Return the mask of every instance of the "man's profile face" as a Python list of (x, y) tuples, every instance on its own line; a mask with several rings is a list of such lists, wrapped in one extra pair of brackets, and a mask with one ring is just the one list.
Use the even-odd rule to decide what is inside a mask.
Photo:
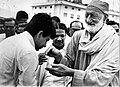
[(87, 8), (86, 11), (85, 17), (85, 21), (87, 25), (87, 31), (93, 33), (97, 33), (95, 32), (99, 31), (99, 29), (103, 26), (104, 20), (104, 13), (102, 11), (95, 7), (91, 7), (91, 6)]
[(60, 29), (56, 29), (56, 36), (53, 40), (53, 46), (54, 46), (58, 49), (60, 50), (61, 49), (64, 47), (64, 43), (65, 37), (66, 35), (65, 30)]

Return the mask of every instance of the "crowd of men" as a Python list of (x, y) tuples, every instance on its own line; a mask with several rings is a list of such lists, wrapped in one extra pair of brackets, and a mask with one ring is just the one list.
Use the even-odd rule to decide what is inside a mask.
[(72, 21), (69, 28), (66, 27), (65, 23), (61, 23), (60, 17), (54, 16), (52, 17), (46, 13), (41, 13), (35, 14), (29, 22), (27, 22), (28, 18), (28, 14), (24, 11), (19, 11), (16, 15), (16, 19), (10, 18), (0, 18), (0, 32), (1, 34), (5, 33), (4, 38), (0, 39), (0, 86), (4, 87), (9, 86), (17, 87), (21, 86), (42, 87), (88, 87), (120, 87), (119, 78), (119, 72), (120, 68), (119, 63), (119, 37), (118, 32), (113, 25), (117, 24), (119, 27), (119, 24), (111, 22), (108, 18), (106, 11), (109, 11), (109, 4), (105, 2), (98, 0), (92, 0), (88, 5), (86, 9), (85, 16), (85, 21), (87, 26), (85, 28), (83, 23), (79, 21)]
[(0, 29), (0, 36), (1, 34), (0, 41), (1, 41), (6, 38), (12, 36), (16, 34), (22, 33), (23, 32), (26, 25), (27, 25), (28, 15), (25, 11), (18, 11), (16, 15), (16, 16), (15, 20), (14, 18), (0, 18), (0, 26), (1, 24)]

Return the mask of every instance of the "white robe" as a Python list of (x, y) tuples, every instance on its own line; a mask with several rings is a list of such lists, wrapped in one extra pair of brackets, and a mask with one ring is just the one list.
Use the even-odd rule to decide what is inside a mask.
[(89, 41), (90, 37), (89, 33), (86, 32), (86, 30), (75, 32), (74, 36), (73, 36), (71, 41), (67, 48), (65, 56), (66, 57), (61, 60), (61, 63), (67, 65), (67, 66), (72, 68), (76, 70), (75, 71), (73, 78), (72, 76), (71, 86), (86, 87), (86, 86), (93, 87), (118, 87), (119, 85), (118, 75), (119, 67), (119, 37), (118, 35), (112, 27), (105, 25), (104, 25), (102, 29), (95, 35), (91, 41), (90, 40)]

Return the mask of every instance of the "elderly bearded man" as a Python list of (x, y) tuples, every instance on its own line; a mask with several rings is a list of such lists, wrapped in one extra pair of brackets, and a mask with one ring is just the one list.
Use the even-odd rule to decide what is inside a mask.
[(55, 58), (55, 62), (58, 63), (63, 63), (61, 64), (54, 64), (53, 63), (52, 68), (45, 68), (52, 74), (58, 76), (71, 76), (72, 78), (71, 82), (71, 86), (86, 87), (86, 86), (93, 87), (118, 87), (119, 83), (118, 79), (119, 63), (119, 39), (118, 35), (112, 27), (106, 25), (105, 22), (108, 16), (106, 13), (107, 10), (108, 12), (109, 7), (108, 3), (101, 1), (97, 0), (93, 0), (88, 6), (86, 9), (85, 18), (85, 22), (86, 20), (87, 27), (85, 30), (76, 32), (72, 38), (71, 42), (69, 43), (67, 48), (65, 57), (64, 58), (60, 57), (59, 56)]

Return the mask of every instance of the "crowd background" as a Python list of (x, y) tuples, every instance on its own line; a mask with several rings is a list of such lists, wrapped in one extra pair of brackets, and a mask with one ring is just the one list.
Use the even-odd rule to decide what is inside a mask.
[[(84, 22), (82, 21), (75, 20), (70, 23), (68, 27), (63, 23), (61, 22), (61, 18), (57, 16), (52, 16), (48, 14), (44, 13), (39, 13), (34, 15), (30, 22), (28, 22), (29, 18), (30, 15), (26, 12), (22, 10), (18, 11), (15, 18), (9, 17), (0, 17), (0, 43), (2, 49), (3, 47), (5, 42), (8, 46), (9, 39), (11, 40), (10, 44), (16, 44), (12, 41), (18, 41), (13, 39), (18, 37), (21, 39), (21, 42), (23, 38), (26, 47), (22, 43), (21, 47), (23, 47), (23, 49), (19, 51), (24, 53), (24, 47), (28, 49), (30, 49), (29, 48), (25, 42), (24, 38), (19, 37), (27, 35), (26, 31), (31, 34), (33, 38), (35, 43), (35, 48), (31, 54), (33, 53), (34, 54), (34, 58), (38, 58), (38, 60), (39, 64), (37, 65), (37, 59), (36, 61), (34, 69), (34, 73), (32, 70), (32, 74), (36, 74), (36, 69), (37, 71), (37, 85), (41, 86), (52, 87), (53, 85), (57, 87), (58, 86), (62, 86), (64, 87), (65, 82), (68, 82), (70, 79), (71, 81), (70, 87), (71, 85), (76, 86), (74, 85), (80, 86), (78, 85), (86, 86), (93, 85), (93, 84), (98, 86), (99, 85), (104, 86), (109, 84), (111, 86), (118, 85), (118, 83), (111, 83), (112, 77), (120, 75), (118, 73), (118, 44), (119, 26), (120, 28), (119, 23), (108, 18), (108, 14), (105, 13), (105, 11), (108, 11), (109, 7), (107, 3), (103, 2), (94, 2), (94, 0), (88, 6), (85, 16), (86, 17), (85, 21), (87, 25), (87, 29), (85, 25), (84, 27)], [(20, 84), (32, 85), (32, 80), (30, 84), (29, 83), (30, 79), (26, 77), (28, 75), (25, 75), (26, 79), (26, 83), (22, 82), (21, 78), (18, 79), (20, 79), (22, 83)], [(22, 73), (21, 71), (22, 74), (27, 73), (31, 76), (31, 72), (26, 72)], [(14, 57), (9, 56), (8, 58), (21, 58), (19, 57)], [(1, 48), (1, 58), (2, 56), (4, 60), (4, 56), (2, 54), (2, 50)], [(93, 74), (97, 76), (92, 81), (92, 78), (94, 78)], [(50, 33), (46, 31), (48, 27), (50, 32)], [(44, 37), (47, 33), (49, 35), (48, 36), (44, 38)], [(10, 45), (9, 50), (11, 49), (13, 45)], [(98, 74), (101, 78), (97, 80), (94, 80), (98, 78), (99, 78)], [(51, 28), (54, 32), (54, 34), (50, 30)], [(28, 63), (27, 57), (26, 61), (22, 61)], [(105, 43), (105, 41), (111, 42), (110, 43)], [(12, 56), (15, 55), (11, 52), (10, 52)], [(95, 17), (91, 16), (92, 13)], [(8, 51), (6, 50), (6, 46), (5, 49), (8, 53), (10, 55)], [(94, 28), (93, 25), (97, 25)], [(17, 44), (20, 44), (19, 40)], [(17, 51), (13, 49), (15, 53)], [(3, 50), (3, 54), (5, 54), (4, 50)], [(27, 54), (27, 52), (25, 49), (25, 53)], [(39, 53), (37, 55), (37, 57), (35, 53)], [(24, 59), (24, 55), (20, 55), (23, 57)], [(60, 79), (59, 76), (63, 76)], [(54, 38), (51, 37), (53, 34)], [(2, 77), (3, 72), (0, 76)], [(47, 24), (49, 26), (44, 26)], [(42, 30), (38, 31), (40, 30), (38, 29), (44, 29)], [(89, 44), (88, 45), (89, 42), (93, 42)], [(55, 68), (57, 70), (54, 70), (54, 66)], [(71, 76), (72, 78), (74, 80), (71, 80)], [(101, 3), (103, 4), (105, 5), (101, 5)], [(3, 68), (1, 65), (1, 69)], [(107, 80), (105, 79), (103, 78), (107, 78)], [(19, 49), (19, 46), (15, 46), (18, 47)], [(53, 63), (53, 66), (49, 66), (52, 65)], [(31, 67), (33, 68), (32, 64)], [(108, 75), (109, 77), (105, 76)], [(64, 52), (64, 54), (61, 53)], [(31, 57), (30, 54), (29, 57)], [(41, 16), (43, 15), (44, 17)], [(45, 17), (46, 19), (43, 18)], [(49, 25), (50, 22), (50, 27)], [(101, 38), (96, 38), (99, 37)], [(62, 64), (57, 64), (60, 63)], [(113, 69), (114, 71), (111, 70)], [(104, 81), (101, 80), (103, 79)], [(2, 84), (2, 79), (1, 82)], [(36, 81), (35, 84), (36, 86)], [(17, 85), (19, 84), (18, 82)], [(36, 67), (37, 66), (37, 70)], [(85, 75), (86, 72), (86, 76)]]

